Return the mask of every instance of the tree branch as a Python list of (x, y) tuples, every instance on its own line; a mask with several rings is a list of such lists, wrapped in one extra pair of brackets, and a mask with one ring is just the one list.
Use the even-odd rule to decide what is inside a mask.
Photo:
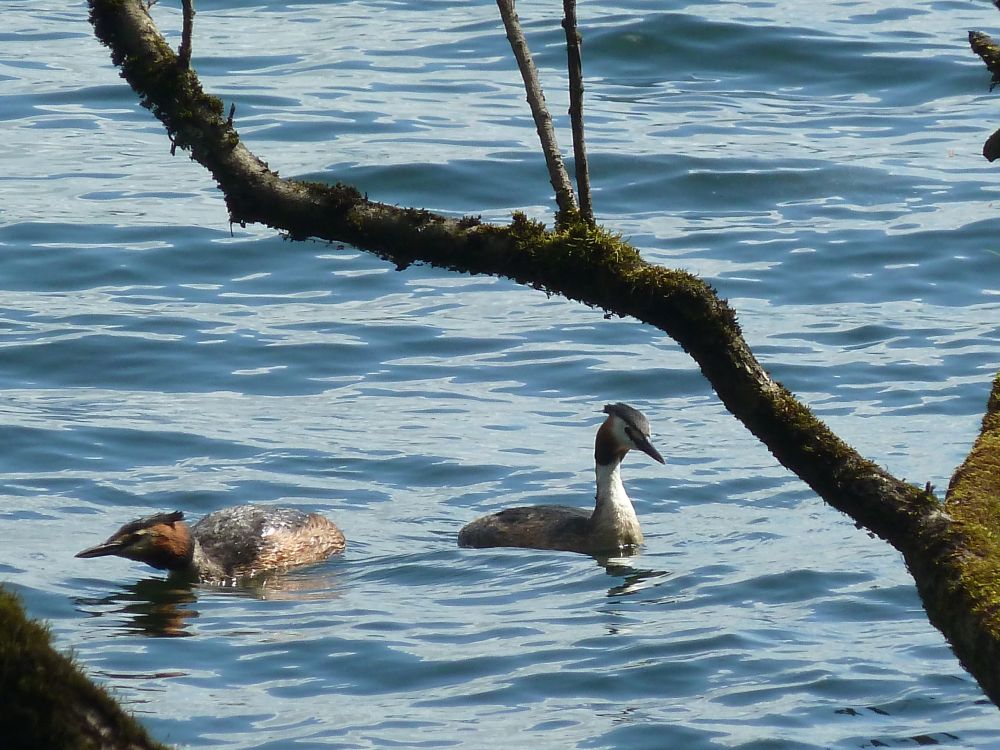
[(595, 224), (591, 195), (588, 161), (584, 136), (583, 99), (584, 92), (582, 66), (581, 38), (577, 28), (576, 7), (576, 0), (563, 0), (564, 10), (564, 18), (562, 25), (565, 31), (567, 42), (569, 89), (569, 114), (571, 119), (576, 183), (579, 197), (581, 217), (591, 224)]
[[(977, 557), (969, 524), (954, 522), (930, 491), (907, 484), (860, 456), (765, 372), (742, 337), (734, 312), (707, 284), (689, 274), (652, 265), (618, 237), (581, 221), (564, 220), (553, 233), (517, 214), (510, 226), (484, 225), (474, 219), (455, 220), (418, 209), (407, 209), (368, 201), (354, 187), (282, 180), (242, 145), (219, 100), (204, 93), (194, 72), (177, 68), (176, 58), (138, 0), (90, 0), (95, 33), (112, 51), (112, 58), (144, 103), (164, 124), (170, 138), (210, 171), (224, 193), (232, 222), (261, 222), (297, 238), (309, 236), (350, 243), (404, 267), (417, 261), (461, 272), (501, 276), (656, 326), (674, 338), (696, 361), (726, 407), (766, 444), (778, 461), (801, 477), (823, 499), (899, 549), (913, 574), (931, 620), (949, 638), (957, 655), (995, 703), (1000, 697), (1000, 596), (995, 585), (969, 585), (968, 560), (978, 558), (974, 581), (1000, 581), (1000, 553)], [(1000, 527), (999, 511), (980, 522), (983, 529)], [(1000, 384), (991, 403), (1000, 403)]]
[(193, 20), (195, 13), (193, 5), (194, 0), (182, 0), (183, 16), (182, 37), (182, 41), (178, 51), (179, 65), (186, 69), (190, 68), (190, 63), (192, 51)]
[[(952, 552), (959, 572), (958, 581), (931, 575), (920, 576), (914, 571), (922, 595), (927, 599), (953, 599), (952, 607), (927, 608), (931, 621), (952, 640), (955, 652), (964, 665), (977, 679), (994, 702), (998, 703), (998, 672), (996, 665), (1000, 664), (997, 630), (1000, 619), (1000, 579), (997, 562), (1000, 558), (1000, 537), (997, 532), (1000, 515), (1000, 375), (996, 375), (979, 435), (967, 458), (954, 474), (946, 494), (946, 509), (954, 519), (955, 534), (962, 539), (962, 544)], [(951, 634), (959, 632), (977, 641), (974, 652), (964, 649), (964, 644)], [(983, 660), (993, 665), (992, 674), (986, 673), (981, 663), (974, 663)], [(984, 633), (973, 626), (981, 620), (988, 629)], [(918, 564), (930, 566), (931, 560), (922, 560)]]
[[(975, 53), (980, 57), (992, 75), (990, 87), (991, 91), (1000, 81), (1000, 48), (989, 35), (976, 31), (970, 31), (968, 35), (970, 46)], [(1000, 130), (996, 130), (987, 140), (984, 144), (982, 154), (990, 163), (1000, 157)]]
[(514, 9), (514, 0), (496, 0), (505, 27), (506, 33), (523, 79), (528, 101), (545, 158), (560, 215), (566, 217), (576, 215), (578, 211), (571, 183), (558, 146), (550, 114), (547, 108), (537, 72), (517, 15)]

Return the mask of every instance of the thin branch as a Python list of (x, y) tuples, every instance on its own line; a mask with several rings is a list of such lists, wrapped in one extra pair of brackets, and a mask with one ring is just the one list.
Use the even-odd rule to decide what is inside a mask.
[(569, 113), (571, 119), (576, 183), (580, 206), (581, 217), (591, 225), (595, 225), (591, 195), (588, 160), (584, 135), (583, 106), (584, 85), (583, 85), (581, 39), (577, 26), (576, 7), (576, 0), (563, 0), (564, 10), (564, 19), (562, 23), (566, 35), (567, 43), (570, 106)]
[(578, 213), (572, 186), (558, 146), (550, 114), (547, 108), (537, 72), (517, 15), (514, 9), (514, 0), (497, 0), (497, 4), (516, 60), (525, 86), (528, 101), (541, 143), (560, 215), (566, 216)]
[(190, 63), (192, 52), (193, 19), (195, 14), (194, 5), (194, 0), (182, 0), (183, 15), (182, 40), (178, 52), (178, 63), (181, 68), (186, 70), (190, 68)]

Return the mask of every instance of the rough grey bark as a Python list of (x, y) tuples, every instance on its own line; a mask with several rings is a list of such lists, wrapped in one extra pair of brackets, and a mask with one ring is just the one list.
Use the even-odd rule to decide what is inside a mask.
[(232, 222), (261, 222), (295, 237), (312, 237), (348, 242), (404, 267), (419, 261), (458, 271), (501, 276), (653, 325), (673, 337), (695, 360), (725, 406), (768, 447), (777, 460), (800, 477), (827, 502), (899, 550), (911, 570), (931, 621), (948, 637), (957, 655), (995, 703), (1000, 697), (1000, 609), (993, 586), (971, 585), (968, 560), (976, 558), (975, 580), (1000, 580), (1000, 551), (979, 554), (973, 544), (997, 518), (953, 520), (930, 490), (899, 480), (846, 445), (763, 369), (743, 339), (733, 311), (709, 286), (689, 274), (648, 264), (633, 248), (607, 232), (566, 216), (553, 233), (518, 215), (509, 226), (484, 225), (473, 219), (454, 220), (418, 209), (399, 208), (369, 201), (348, 185), (331, 186), (282, 179), (242, 145), (219, 100), (204, 94), (194, 72), (177, 67), (175, 56), (150, 19), (141, 0), (90, 0), (95, 31), (142, 102), (162, 121), (171, 140), (210, 171), (224, 194)]

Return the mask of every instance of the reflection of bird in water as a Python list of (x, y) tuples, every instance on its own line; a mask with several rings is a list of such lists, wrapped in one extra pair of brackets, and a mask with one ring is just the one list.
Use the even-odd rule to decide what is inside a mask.
[(621, 577), (621, 583), (608, 589), (608, 597), (618, 597), (636, 594), (648, 588), (655, 588), (664, 582), (659, 580), (669, 576), (669, 572), (651, 569), (634, 568), (623, 556), (613, 558), (595, 558), (600, 566), (605, 568), (608, 575), (614, 577)]
[(641, 544), (643, 536), (636, 514), (622, 482), (620, 472), (621, 462), (630, 449), (636, 448), (663, 464), (664, 459), (649, 441), (650, 429), (648, 419), (640, 412), (622, 402), (604, 406), (607, 418), (598, 430), (595, 442), (596, 504), (593, 512), (574, 507), (549, 505), (513, 508), (478, 519), (465, 526), (459, 533), (458, 544), (464, 547), (517, 547), (564, 550), (588, 553), (611, 552)]
[[(205, 591), (199, 592), (193, 581), (176, 576), (164, 578), (150, 577), (119, 586), (116, 590), (100, 597), (76, 596), (75, 601), (79, 609), (94, 617), (107, 618), (103, 624), (124, 634), (137, 634), (153, 637), (184, 637), (196, 634), (192, 628), (200, 616), (198, 603)], [(334, 569), (281, 571), (238, 580), (238, 586), (214, 589), (213, 593), (219, 595), (294, 601), (317, 600), (327, 601), (340, 596), (337, 590), (341, 583)]]
[(75, 597), (76, 604), (83, 610), (95, 616), (112, 613), (124, 615), (124, 619), (116, 618), (113, 626), (124, 628), (124, 633), (137, 633), (154, 637), (180, 637), (192, 635), (187, 626), (199, 616), (195, 606), (197, 597), (190, 583), (172, 577), (167, 579), (152, 578), (144, 579), (122, 586), (115, 592), (99, 598)]
[(244, 505), (212, 512), (190, 528), (184, 521), (182, 512), (163, 513), (140, 518), (124, 525), (104, 542), (79, 552), (76, 557), (86, 558), (114, 555), (138, 561), (201, 581), (217, 583), (254, 575), (266, 571), (319, 562), (345, 549), (345, 537), (331, 521), (320, 515), (287, 508)]

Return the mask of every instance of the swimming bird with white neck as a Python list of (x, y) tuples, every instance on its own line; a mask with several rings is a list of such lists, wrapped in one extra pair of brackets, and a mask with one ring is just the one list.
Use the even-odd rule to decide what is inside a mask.
[(608, 416), (598, 430), (595, 442), (596, 504), (592, 512), (577, 507), (550, 505), (511, 508), (478, 519), (463, 527), (458, 536), (459, 546), (472, 548), (515, 547), (572, 551), (592, 554), (616, 552), (642, 544), (643, 536), (634, 508), (622, 482), (620, 468), (622, 461), (630, 449), (638, 449), (660, 463), (666, 462), (650, 441), (650, 427), (647, 418), (638, 410), (624, 403), (607, 404), (603, 410)]

